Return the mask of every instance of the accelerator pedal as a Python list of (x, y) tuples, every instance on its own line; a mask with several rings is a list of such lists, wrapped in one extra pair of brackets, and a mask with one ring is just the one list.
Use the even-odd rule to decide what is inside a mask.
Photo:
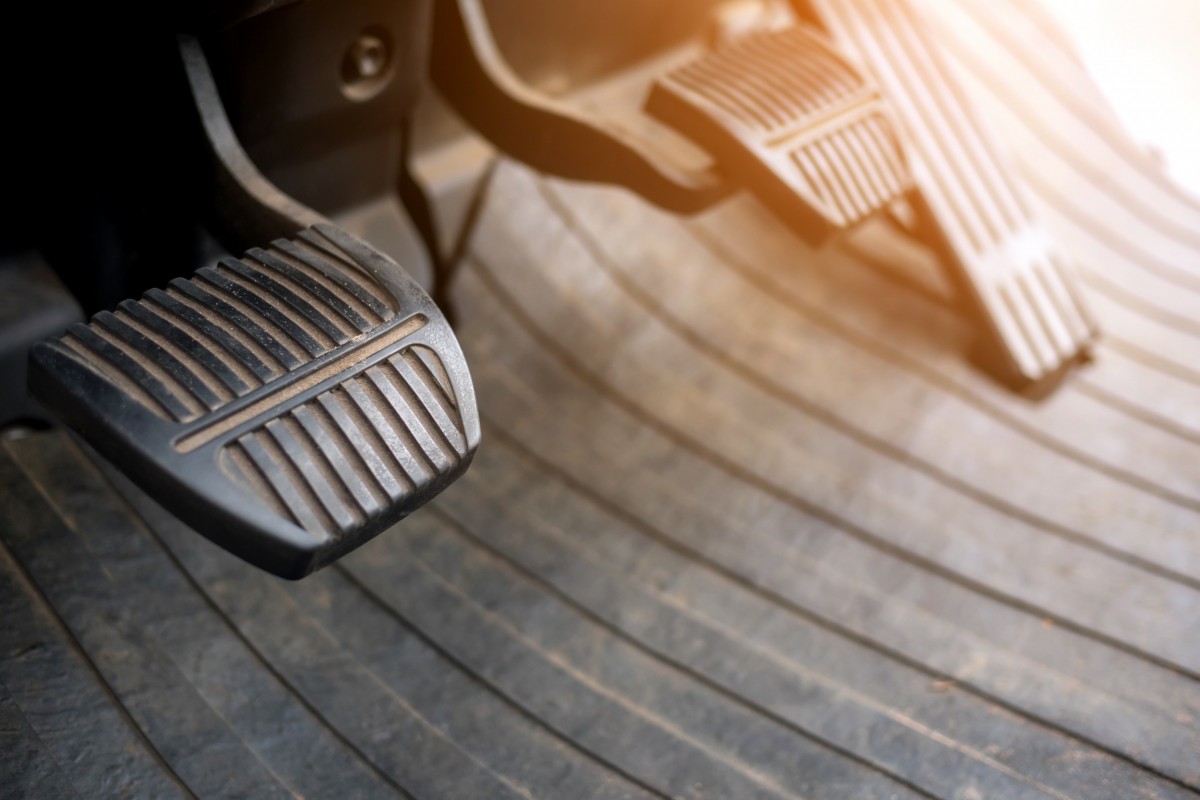
[(1015, 170), (957, 82), (913, 4), (907, 0), (795, 0), (803, 16), (819, 19), (842, 49), (853, 55), (883, 89), (895, 114), (916, 184), (921, 234), (938, 254), (973, 306), (984, 333), (983, 364), (1004, 381), (1035, 393), (1054, 384), (1075, 361), (1087, 360), (1098, 329), (1077, 285), (1071, 262), (1041, 224)]
[(331, 224), (320, 223), (237, 258), (224, 258), (163, 290), (154, 290), (32, 348), (30, 383), (34, 395), (165, 507), (214, 542), (246, 560), (283, 577), (298, 578), (340, 557), (427, 502), (466, 470), (481, 436), (472, 384), (457, 340), (434, 302), (396, 263)]
[(657, 79), (646, 102), (647, 112), (703, 147), (715, 157), (723, 174), (734, 176), (805, 239), (817, 246), (839, 229), (848, 228), (883, 209), (911, 188), (907, 169), (885, 113), (880, 92), (843, 59), (822, 36), (799, 24), (777, 30), (751, 32)]

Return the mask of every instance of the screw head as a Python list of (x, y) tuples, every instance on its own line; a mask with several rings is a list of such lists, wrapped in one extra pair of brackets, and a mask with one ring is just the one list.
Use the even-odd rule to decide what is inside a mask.
[(376, 77), (382, 73), (387, 63), (388, 57), (386, 44), (379, 37), (368, 34), (362, 34), (352, 44), (350, 50), (349, 57), (359, 77), (368, 79)]
[(343, 94), (352, 101), (361, 102), (378, 95), (390, 81), (394, 70), (394, 60), (389, 36), (380, 26), (373, 26), (358, 35), (348, 46), (343, 56), (341, 68), (341, 86)]

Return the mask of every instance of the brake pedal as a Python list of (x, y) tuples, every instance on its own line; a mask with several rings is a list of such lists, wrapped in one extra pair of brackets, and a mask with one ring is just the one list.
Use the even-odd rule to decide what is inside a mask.
[(991, 370), (1014, 385), (1049, 384), (1074, 362), (1087, 359), (1098, 328), (1078, 289), (1068, 261), (1041, 226), (1015, 172), (958, 85), (911, 4), (905, 0), (805, 0), (809, 8), (831, 33), (836, 43), (854, 55), (884, 90), (895, 114), (909, 156), (925, 230), (932, 235), (932, 245), (973, 304), (984, 329)]
[[(755, 193), (802, 236), (815, 244), (882, 208), (909, 188), (909, 179), (878, 92), (818, 34), (796, 23), (786, 7), (770, 23), (783, 29), (759, 28), (755, 21), (704, 55), (694, 55), (707, 46), (691, 40), (666, 44), (654, 59), (631, 71), (620, 91), (589, 92), (586, 104), (547, 96), (523, 82), (508, 65), (492, 35), (483, 0), (449, 0), (435, 4), (435, 40), (431, 74), (440, 91), (464, 118), (502, 151), (540, 170), (573, 180), (602, 181), (627, 187), (661, 207), (681, 213), (698, 213), (742, 189)], [(648, 24), (661, 9), (651, 3), (636, 8)], [(678, 155), (699, 145), (702, 168)]]
[(713, 153), (726, 173), (734, 175), (809, 242), (818, 245), (838, 229), (848, 228), (887, 206), (911, 188), (907, 169), (886, 117), (878, 90), (853, 69), (822, 37), (802, 26), (792, 25), (781, 30), (752, 32), (657, 79), (646, 103), (646, 111)]
[(220, 545), (251, 562), (285, 577), (297, 578), (329, 562), (410, 513), (458, 477), (468, 466), (480, 437), (471, 381), (460, 349), (438, 308), (398, 265), (333, 225), (322, 224), (198, 271), (191, 279), (181, 279), (70, 328), (62, 337), (36, 345), (31, 354), (31, 385), (36, 397), (170, 510)]

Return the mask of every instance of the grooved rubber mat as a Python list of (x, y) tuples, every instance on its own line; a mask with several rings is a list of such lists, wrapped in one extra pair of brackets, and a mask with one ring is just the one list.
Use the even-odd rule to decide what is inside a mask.
[(459, 288), (461, 334), (484, 417), (484, 443), (469, 473), (436, 502), (334, 566), (292, 585), (248, 567), (182, 528), (137, 493), (129, 505), (61, 432), (5, 442), (0, 453), (0, 785), (4, 796), (554, 798), (1125, 798), (1194, 796), (1200, 788), (1200, 245), (1200, 211), (1115, 129), (1082, 71), (1031, 5), (934, 0), (926, 4), (961, 76), (1012, 148), (1055, 234), (1079, 256), (1084, 287), (1104, 329), (1097, 360), (1041, 405), (1008, 394), (966, 364), (969, 335), (927, 258), (878, 227), (831, 251), (811, 251), (749, 199), (687, 222), (650, 209), (618, 190), (571, 186), (505, 163), (495, 175)]

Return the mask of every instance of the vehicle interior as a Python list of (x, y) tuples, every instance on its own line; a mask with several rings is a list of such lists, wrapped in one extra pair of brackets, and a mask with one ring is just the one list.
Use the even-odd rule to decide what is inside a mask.
[(1200, 796), (1200, 205), (1124, 127), (1058, 22), (1035, 0), (194, 0), (113, 22), (114, 7), (90, 9), (64, 32), (61, 8), (41, 8), (3, 51), (9, 201), (0, 236), (0, 793), (15, 798), (947, 798), (1171, 798)]

